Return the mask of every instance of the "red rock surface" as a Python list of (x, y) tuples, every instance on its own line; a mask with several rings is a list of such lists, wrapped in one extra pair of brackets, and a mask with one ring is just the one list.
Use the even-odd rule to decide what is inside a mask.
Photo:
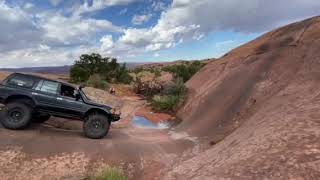
[(192, 135), (208, 138), (212, 147), (190, 159), (177, 163), (164, 179), (283, 179), (319, 179), (320, 175), (320, 16), (300, 22), (295, 23), (268, 33), (257, 39), (232, 51), (220, 59), (210, 63), (190, 80), (187, 85), (190, 90), (189, 98), (178, 114), (184, 122), (177, 128), (181, 131), (186, 131)]

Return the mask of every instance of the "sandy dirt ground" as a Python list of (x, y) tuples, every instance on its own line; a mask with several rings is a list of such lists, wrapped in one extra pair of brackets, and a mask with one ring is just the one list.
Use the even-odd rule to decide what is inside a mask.
[[(186, 148), (192, 145), (190, 141), (184, 140), (174, 140), (168, 135), (167, 131), (130, 128), (112, 128), (109, 135), (104, 139), (100, 140), (92, 140), (88, 139), (82, 135), (81, 129), (65, 130), (61, 128), (56, 128), (50, 125), (50, 122), (42, 125), (33, 125), (29, 129), (21, 131), (11, 131), (1, 128), (0, 131), (0, 173), (1, 179), (82, 179), (89, 175), (95, 173), (100, 169), (107, 166), (115, 166), (123, 169), (131, 179), (152, 179), (156, 177), (162, 167), (173, 162), (171, 161), (176, 157)], [(75, 126), (81, 126), (78, 122)]]
[[(195, 143), (184, 136), (172, 136), (170, 129), (156, 129), (138, 128), (132, 125), (132, 118), (136, 115), (143, 116), (160, 121), (171, 118), (171, 116), (161, 114), (153, 113), (148, 109), (144, 108), (146, 102), (142, 99), (136, 96), (114, 96), (105, 91), (92, 88), (86, 88), (86, 91), (91, 98), (99, 102), (112, 105), (119, 108), (122, 113), (122, 119), (118, 122), (113, 124), (107, 137), (100, 140), (94, 140), (84, 137), (82, 130), (82, 122), (56, 118), (52, 118), (44, 124), (32, 124), (28, 129), (19, 131), (13, 131), (5, 129), (1, 126), (0, 131), (0, 179), (83, 179), (109, 166), (114, 166), (122, 169), (130, 179), (154, 179), (159, 178), (160, 170), (169, 164), (172, 164), (174, 159), (179, 156), (187, 149), (193, 146)], [(2, 79), (9, 73), (0, 73)]]
[(82, 131), (82, 123), (77, 121), (71, 121), (63, 119), (53, 118), (43, 124), (32, 124), (28, 129), (19, 131), (11, 131), (0, 127), (0, 179), (82, 179), (97, 172), (105, 167), (114, 166), (124, 170), (130, 179), (152, 179), (157, 178), (162, 168), (173, 163), (173, 159), (181, 155), (182, 152), (194, 145), (194, 142), (184, 137), (179, 138), (171, 137), (169, 130), (147, 129), (134, 127), (131, 123), (130, 115), (121, 122), (113, 124), (111, 130), (106, 138), (99, 140), (92, 140), (83, 136)]

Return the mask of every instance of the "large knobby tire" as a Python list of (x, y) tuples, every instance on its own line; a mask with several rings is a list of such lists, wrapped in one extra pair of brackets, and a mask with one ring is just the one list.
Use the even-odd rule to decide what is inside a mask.
[(32, 120), (32, 122), (37, 123), (43, 123), (49, 120), (51, 116), (50, 115), (42, 114), (35, 114), (37, 115), (33, 115)]
[(22, 129), (26, 127), (30, 124), (32, 115), (32, 110), (28, 105), (21, 103), (17, 102), (13, 102), (6, 105), (1, 112), (1, 123), (5, 128), (10, 129), (16, 130), (18, 129)]
[(91, 116), (87, 118), (83, 125), (83, 130), (86, 137), (93, 139), (100, 139), (104, 137), (108, 134), (110, 127), (110, 123), (107, 116), (101, 115), (91, 115)]

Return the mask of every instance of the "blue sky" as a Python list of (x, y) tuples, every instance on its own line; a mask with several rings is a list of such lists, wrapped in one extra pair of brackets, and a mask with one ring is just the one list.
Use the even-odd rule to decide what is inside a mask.
[(70, 65), (82, 54), (95, 52), (107, 56), (117, 57), (121, 62), (156, 62), (178, 60), (217, 58), (238, 46), (254, 39), (264, 33), (280, 26), (320, 14), (320, 0), (314, 0), (271, 0), (267, 1), (262, 0), (170, 0), (42, 0), (0, 0), (0, 27), (2, 31), (0, 35), (0, 68), (17, 67)]

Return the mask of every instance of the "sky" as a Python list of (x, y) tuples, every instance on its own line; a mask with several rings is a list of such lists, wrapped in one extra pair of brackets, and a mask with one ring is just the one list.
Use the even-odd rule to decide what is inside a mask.
[(59, 0), (0, 0), (0, 68), (33, 67), (71, 65), (81, 54), (90, 53), (98, 53), (107, 57), (116, 57), (121, 62), (160, 62), (178, 60), (217, 58), (238, 46), (254, 39), (266, 32), (289, 23), (315, 16), (320, 14), (320, 0), (314, 0), (186, 0)]

